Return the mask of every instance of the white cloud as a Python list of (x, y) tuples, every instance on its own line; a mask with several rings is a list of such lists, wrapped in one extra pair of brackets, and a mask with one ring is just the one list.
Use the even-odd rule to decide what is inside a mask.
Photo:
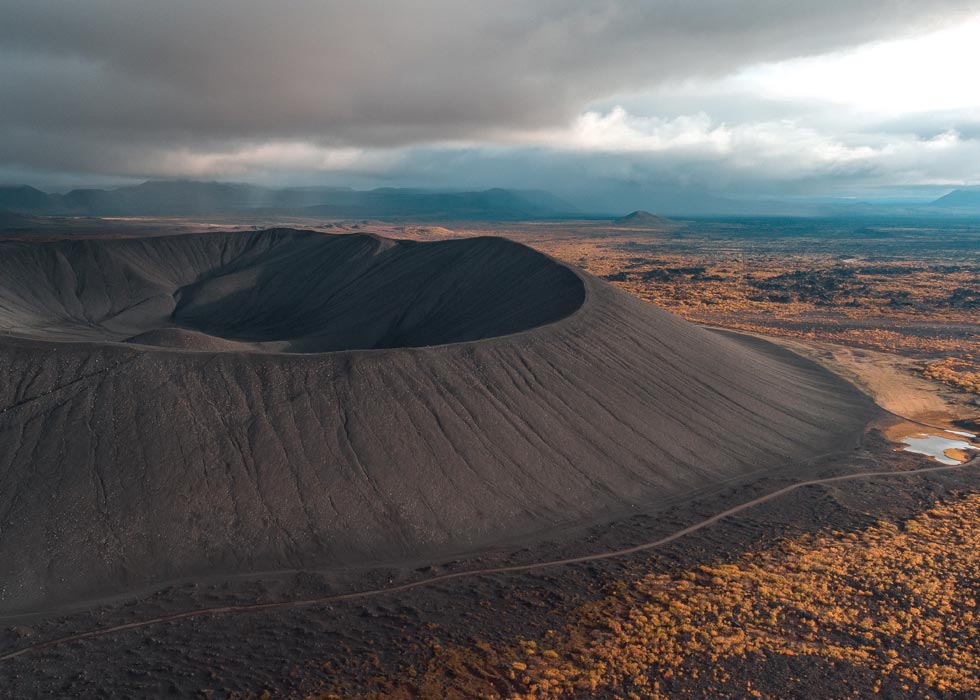
[(850, 50), (817, 56), (753, 66), (742, 71), (728, 81), (731, 86), (764, 97), (832, 103), (848, 109), (881, 116), (892, 116), (914, 113), (973, 109), (980, 116), (980, 94), (977, 71), (980, 66), (980, 16), (976, 16), (954, 27), (910, 38), (876, 42)]
[(833, 178), (843, 185), (892, 183), (897, 184), (930, 183), (968, 184), (977, 178), (976, 165), (980, 151), (980, 141), (964, 138), (955, 130), (946, 130), (934, 136), (861, 131), (853, 125), (839, 124), (840, 130), (818, 128), (798, 119), (781, 119), (730, 123), (713, 118), (704, 112), (668, 118), (632, 115), (619, 105), (606, 112), (586, 111), (567, 128), (523, 137), (526, 143), (568, 154), (606, 155), (658, 168), (662, 173), (683, 172), (683, 182), (710, 187), (726, 186), (734, 178), (758, 182), (786, 182)]
[(605, 114), (593, 111), (584, 113), (566, 130), (549, 132), (541, 141), (560, 150), (645, 155), (695, 156), (728, 162), (737, 167), (748, 168), (767, 167), (780, 169), (788, 156), (796, 159), (794, 165), (799, 166), (801, 158), (811, 165), (844, 163), (869, 158), (876, 152), (871, 145), (851, 145), (792, 120), (779, 120), (730, 124), (715, 120), (704, 112), (670, 118), (634, 116), (618, 105)]
[(400, 164), (406, 153), (400, 149), (370, 149), (354, 147), (325, 147), (302, 141), (273, 141), (214, 151), (195, 150), (163, 151), (158, 155), (160, 168), (168, 174), (177, 176), (242, 178), (257, 172), (315, 173), (356, 172), (363, 174), (382, 173)]

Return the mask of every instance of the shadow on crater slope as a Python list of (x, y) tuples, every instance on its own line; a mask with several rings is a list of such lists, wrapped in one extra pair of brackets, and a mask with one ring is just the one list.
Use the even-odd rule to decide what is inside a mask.
[(0, 245), (0, 611), (35, 610), (188, 577), (418, 559), (666, 502), (728, 480), (855, 445), (874, 406), (850, 385), (784, 350), (703, 330), (515, 243), (487, 238), (420, 244), (375, 238), (268, 231), (145, 239)]
[(582, 282), (570, 271), (531, 249), (495, 237), (426, 245), (365, 235), (333, 236), (284, 231), (256, 233), (103, 241), (67, 241), (55, 244), (7, 244), (0, 247), (0, 331), (37, 339), (121, 341), (188, 349), (305, 352), (437, 345), (509, 334), (553, 321), (574, 311), (583, 302)]

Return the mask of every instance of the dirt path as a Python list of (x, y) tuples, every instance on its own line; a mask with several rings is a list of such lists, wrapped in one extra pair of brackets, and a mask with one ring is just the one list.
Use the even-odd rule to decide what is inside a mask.
[(620, 549), (576, 557), (526, 564), (461, 571), (391, 586), (307, 599), (198, 609), (151, 618), (70, 635), (37, 644), (0, 656), (0, 661), (6, 661), (71, 642), (92, 639), (158, 624), (199, 617), (332, 604), (398, 593), (421, 587), (457, 579), (508, 573), (515, 573), (603, 560), (632, 554), (660, 547), (719, 522), (738, 513), (806, 487), (854, 480), (887, 477), (904, 477), (937, 472), (951, 471), (980, 465), (980, 455), (967, 462), (955, 465), (930, 467), (901, 471), (884, 471), (849, 474), (798, 482), (730, 508), (655, 541)]

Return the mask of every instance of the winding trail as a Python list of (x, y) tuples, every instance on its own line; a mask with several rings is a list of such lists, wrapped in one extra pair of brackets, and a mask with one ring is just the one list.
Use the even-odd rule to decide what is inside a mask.
[(899, 471), (884, 471), (856, 473), (798, 482), (730, 508), (655, 541), (620, 549), (575, 557), (524, 564), (475, 569), (449, 573), (391, 586), (307, 599), (205, 608), (166, 615), (69, 635), (33, 645), (0, 656), (0, 662), (9, 661), (28, 654), (72, 642), (98, 638), (112, 634), (164, 623), (200, 617), (322, 605), (358, 600), (406, 591), (421, 587), (457, 579), (498, 574), (522, 572), (616, 558), (660, 547), (753, 507), (807, 487), (853, 480), (886, 477), (903, 477), (956, 470), (980, 465), (980, 455), (964, 463)]

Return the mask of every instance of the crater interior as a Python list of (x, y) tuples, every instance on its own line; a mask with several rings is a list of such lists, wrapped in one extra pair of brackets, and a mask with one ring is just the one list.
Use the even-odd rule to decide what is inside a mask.
[(507, 335), (555, 321), (574, 312), (584, 301), (584, 286), (574, 273), (538, 252), (496, 237), (422, 244), (363, 235), (336, 235), (276, 230), (259, 232), (224, 233), (144, 239), (67, 241), (45, 244), (0, 244), (0, 333), (41, 340), (123, 342), (190, 350), (316, 353), (341, 350), (430, 346)]

